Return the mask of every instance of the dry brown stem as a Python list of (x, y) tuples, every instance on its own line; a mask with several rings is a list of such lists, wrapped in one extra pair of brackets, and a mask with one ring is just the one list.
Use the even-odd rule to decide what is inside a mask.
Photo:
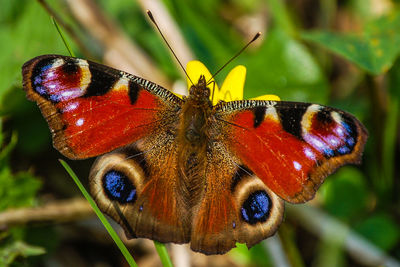
[[(178, 26), (175, 21), (171, 16), (162, 1), (156, 0), (140, 0), (138, 1), (144, 13), (148, 10), (152, 12), (154, 17), (164, 36), (168, 42), (182, 64), (184, 67), (190, 61), (194, 59), (194, 56), (186, 42)], [(178, 69), (181, 69), (178, 63), (174, 60)], [(156, 28), (154, 27), (154, 28), (156, 32)], [(182, 73), (184, 75), (183, 70)]]
[(93, 37), (97, 39), (104, 48), (104, 63), (150, 80), (159, 84), (167, 88), (171, 88), (171, 83), (166, 76), (162, 74), (151, 60), (141, 48), (134, 44), (133, 40), (129, 39), (117, 25), (103, 13), (101, 9), (97, 6), (95, 2), (91, 0), (66, 0), (73, 14), (76, 18), (86, 29)]
[(288, 204), (286, 208), (289, 217), (290, 217), (300, 224), (310, 232), (318, 236), (319, 238), (324, 239), (328, 242), (338, 242), (343, 243), (346, 250), (354, 260), (366, 266), (381, 266), (400, 267), (400, 263), (396, 260), (388, 255), (383, 251), (352, 230), (346, 225), (325, 213), (309, 205), (297, 205), (295, 206)]
[(0, 213), (0, 229), (7, 228), (16, 225), (43, 222), (64, 222), (75, 221), (86, 217), (93, 216), (94, 214), (90, 205), (84, 198), (76, 198), (74, 199), (64, 200), (50, 203), (42, 206), (36, 207), (13, 209), (7, 210)]

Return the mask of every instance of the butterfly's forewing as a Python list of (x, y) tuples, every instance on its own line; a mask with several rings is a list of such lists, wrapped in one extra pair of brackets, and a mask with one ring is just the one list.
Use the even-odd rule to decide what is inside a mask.
[(189, 241), (187, 215), (188, 211), (182, 207), (182, 201), (177, 191), (177, 162), (176, 125), (179, 119), (177, 114), (181, 108), (182, 100), (164, 88), (140, 78), (90, 61), (57, 55), (45, 55), (33, 59), (24, 64), (23, 69), (24, 88), (27, 93), (28, 98), (37, 102), (53, 133), (54, 146), (67, 157), (74, 159), (81, 159), (100, 155), (110, 151), (115, 151), (98, 158), (91, 171), (89, 179), (92, 194), (101, 209), (121, 224), (129, 236), (148, 237), (159, 241), (180, 243)]
[(278, 101), (265, 101), (250, 100), (246, 101), (236, 101), (220, 104), (215, 107), (217, 119), (230, 126), (228, 132), (226, 143), (234, 155), (241, 159), (244, 165), (252, 171), (274, 192), (287, 201), (294, 203), (304, 202), (314, 197), (316, 191), (325, 178), (339, 167), (349, 163), (359, 163), (367, 137), (367, 132), (364, 126), (353, 116), (343, 111), (315, 104)]
[(164, 88), (140, 78), (90, 61), (58, 55), (45, 55), (34, 58), (23, 65), (23, 84), (28, 98), (37, 102), (52, 131), (54, 146), (66, 156), (72, 159), (83, 159), (106, 153), (124, 145), (131, 143), (149, 134), (152, 130), (169, 121), (168, 114), (175, 114), (180, 107), (181, 100)]

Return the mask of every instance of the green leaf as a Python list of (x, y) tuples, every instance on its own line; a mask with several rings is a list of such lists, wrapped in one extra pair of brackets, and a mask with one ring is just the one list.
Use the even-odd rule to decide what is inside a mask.
[(3, 242), (1, 246), (0, 247), (0, 266), (7, 266), (14, 262), (18, 257), (25, 257), (41, 255), (45, 253), (45, 251), (43, 248), (36, 246), (29, 245), (22, 241), (16, 240), (11, 241), (13, 242)]
[(328, 267), (345, 266), (345, 256), (343, 244), (345, 242), (330, 242), (330, 240), (324, 239), (319, 242), (317, 249), (315, 251), (316, 258), (313, 263), (313, 266), (318, 267)]
[(15, 175), (11, 174), (8, 168), (0, 170), (0, 185), (1, 183), (0, 192), (0, 211), (4, 210), (8, 208), (14, 208), (28, 206), (33, 206), (36, 202), (35, 203), (36, 198), (35, 197), (37, 192), (41, 186), (41, 182), (36, 178), (30, 174), (26, 172), (22, 172)]
[[(0, 211), (4, 210), (11, 207), (13, 208), (17, 207), (28, 206), (32, 206), (35, 202), (35, 196), (37, 192), (41, 185), (40, 181), (29, 173), (27, 172), (22, 172), (15, 174), (11, 173), (8, 160), (9, 155), (15, 146), (17, 141), (17, 138), (15, 134), (13, 134), (9, 143), (3, 147), (3, 144), (0, 144), (1, 149), (0, 156)], [(0, 122), (0, 132), (1, 130), (1, 120)]]
[[(0, 111), (8, 104), (3, 98), (4, 94), (11, 89), (12, 85), (17, 83), (20, 84), (21, 76), (21, 68), (24, 62), (37, 55), (47, 53), (65, 53), (65, 49), (57, 33), (55, 28), (51, 25), (51, 21), (48, 15), (38, 2), (34, 1), (18, 1), (16, 5), (9, 4), (5, 4), (9, 13), (13, 10), (19, 10), (18, 15), (14, 16), (7, 15), (4, 23), (0, 23), (0, 49), (1, 53), (0, 58), (0, 66), (2, 66), (0, 73)], [(12, 2), (2, 0), (0, 4), (3, 8), (3, 2)]]
[(285, 31), (288, 35), (294, 36), (295, 32), (296, 32), (295, 27), (289, 15), (285, 1), (279, 0), (267, 0), (268, 6), (270, 9), (271, 16), (273, 16), (275, 24), (281, 29)]
[(305, 46), (279, 29), (269, 31), (267, 39), (260, 48), (245, 64), (247, 68), (247, 76), (245, 88), (245, 94), (246, 98), (253, 97), (265, 94), (275, 94), (281, 97), (282, 100), (289, 100), (324, 103), (328, 95), (328, 87), (326, 79), (322, 71), (311, 54)]
[(270, 257), (266, 251), (263, 247), (261, 243), (254, 246), (249, 249), (245, 244), (240, 243), (236, 243), (236, 248), (233, 249), (229, 252), (229, 256), (237, 263), (241, 266), (272, 266), (272, 263)]
[[(15, 208), (34, 205), (36, 200), (36, 194), (42, 183), (28, 172), (20, 172), (16, 174), (13, 174), (9, 165), (9, 156), (17, 142), (17, 138), (16, 134), (13, 134), (8, 144), (4, 146), (2, 143), (4, 139), (2, 131), (2, 122), (0, 119), (0, 145), (1, 149), (0, 156), (0, 212), (9, 208)], [(33, 246), (27, 244), (21, 240), (23, 231), (22, 228), (10, 228), (7, 232), (3, 232), (0, 236), (0, 266), (7, 266), (14, 262), (18, 258), (44, 254), (45, 250), (41, 247)]]
[(400, 12), (396, 12), (389, 15), (383, 16), (368, 23), (362, 33), (358, 34), (345, 34), (322, 31), (303, 32), (300, 36), (304, 39), (316, 43), (354, 63), (364, 70), (375, 75), (385, 72), (390, 69), (400, 52), (400, 36), (397, 31), (400, 27)]
[(188, 43), (193, 50), (206, 66), (210, 67), (212, 73), (213, 71), (212, 66), (217, 66), (226, 62), (238, 49), (238, 48), (233, 45), (238, 43), (232, 35), (234, 35), (225, 24), (218, 23), (212, 23), (217, 21), (217, 16), (214, 12), (206, 13), (204, 9), (206, 7), (200, 4), (201, 1), (192, 2), (196, 6), (190, 6), (186, 4), (175, 5), (179, 12), (180, 20), (185, 23), (181, 25), (181, 30), (185, 35)]
[(398, 225), (392, 218), (385, 214), (379, 215), (374, 215), (359, 224), (354, 229), (378, 246), (383, 249), (387, 251), (399, 244), (400, 240), (400, 229)]
[(366, 209), (368, 196), (368, 192), (365, 183), (365, 178), (359, 170), (353, 167), (343, 167), (336, 173), (330, 177), (329, 176), (320, 190), (320, 195), (324, 201), (325, 209), (330, 213), (345, 220), (348, 220), (360, 215)]
[[(8, 159), (10, 154), (14, 148), (17, 142), (17, 137), (16, 133), (13, 133), (10, 141), (8, 144), (3, 146), (2, 142), (0, 142), (0, 147), (2, 147), (2, 149), (0, 152), (0, 169), (6, 168), (8, 164)], [(3, 139), (2, 127), (2, 121), (0, 121), (0, 131), (1, 139)]]

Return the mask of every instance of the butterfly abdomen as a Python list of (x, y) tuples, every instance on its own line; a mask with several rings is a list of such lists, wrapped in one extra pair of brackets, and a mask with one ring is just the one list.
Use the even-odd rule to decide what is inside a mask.
[(178, 160), (179, 170), (178, 175), (180, 176), (179, 183), (179, 189), (182, 193), (182, 196), (188, 210), (192, 209), (198, 202), (204, 189), (204, 179), (207, 138), (207, 114), (209, 113), (209, 109), (207, 105), (197, 105), (193, 100), (188, 99), (183, 106), (180, 116), (180, 126), (178, 130), (179, 147), (178, 150)]

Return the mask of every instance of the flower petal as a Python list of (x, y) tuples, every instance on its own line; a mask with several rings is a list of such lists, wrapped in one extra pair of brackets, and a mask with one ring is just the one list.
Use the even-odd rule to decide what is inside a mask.
[(273, 95), (261, 95), (263, 96), (258, 96), (254, 98), (251, 98), (251, 100), (266, 100), (277, 101), (281, 101), (279, 96)]
[[(213, 105), (217, 104), (220, 100), (227, 101), (243, 100), (243, 91), (246, 75), (246, 69), (243, 65), (239, 65), (232, 69), (229, 73), (225, 79), (220, 91), (214, 79), (212, 79), (213, 83), (208, 87), (212, 90), (214, 89)], [(212, 76), (208, 69), (202, 62), (195, 60), (189, 61), (186, 67), (186, 71), (192, 82), (187, 77), (187, 82), (189, 90), (192, 85), (192, 83), (197, 84), (201, 75), (205, 76), (206, 81), (210, 80)], [(263, 100), (280, 101), (279, 97), (275, 95), (265, 95), (252, 98), (252, 100)], [(212, 95), (210, 97), (212, 100)]]
[[(189, 90), (192, 85), (191, 80), (195, 85), (196, 84), (197, 84), (201, 75), (205, 76), (206, 81), (210, 80), (212, 76), (208, 69), (207, 68), (202, 62), (195, 60), (187, 62), (186, 71), (189, 77), (190, 77), (191, 81), (187, 78), (187, 82)], [(215, 83), (210, 88), (211, 90), (214, 85), (214, 90), (215, 90), (214, 94), (218, 95), (219, 90), (217, 84)], [(214, 81), (214, 79), (211, 80)]]
[(220, 91), (218, 97), (214, 97), (214, 106), (219, 100), (228, 101), (243, 100), (243, 91), (246, 75), (246, 69), (243, 65), (239, 65), (235, 67), (235, 68), (231, 70), (225, 79), (222, 86)]

